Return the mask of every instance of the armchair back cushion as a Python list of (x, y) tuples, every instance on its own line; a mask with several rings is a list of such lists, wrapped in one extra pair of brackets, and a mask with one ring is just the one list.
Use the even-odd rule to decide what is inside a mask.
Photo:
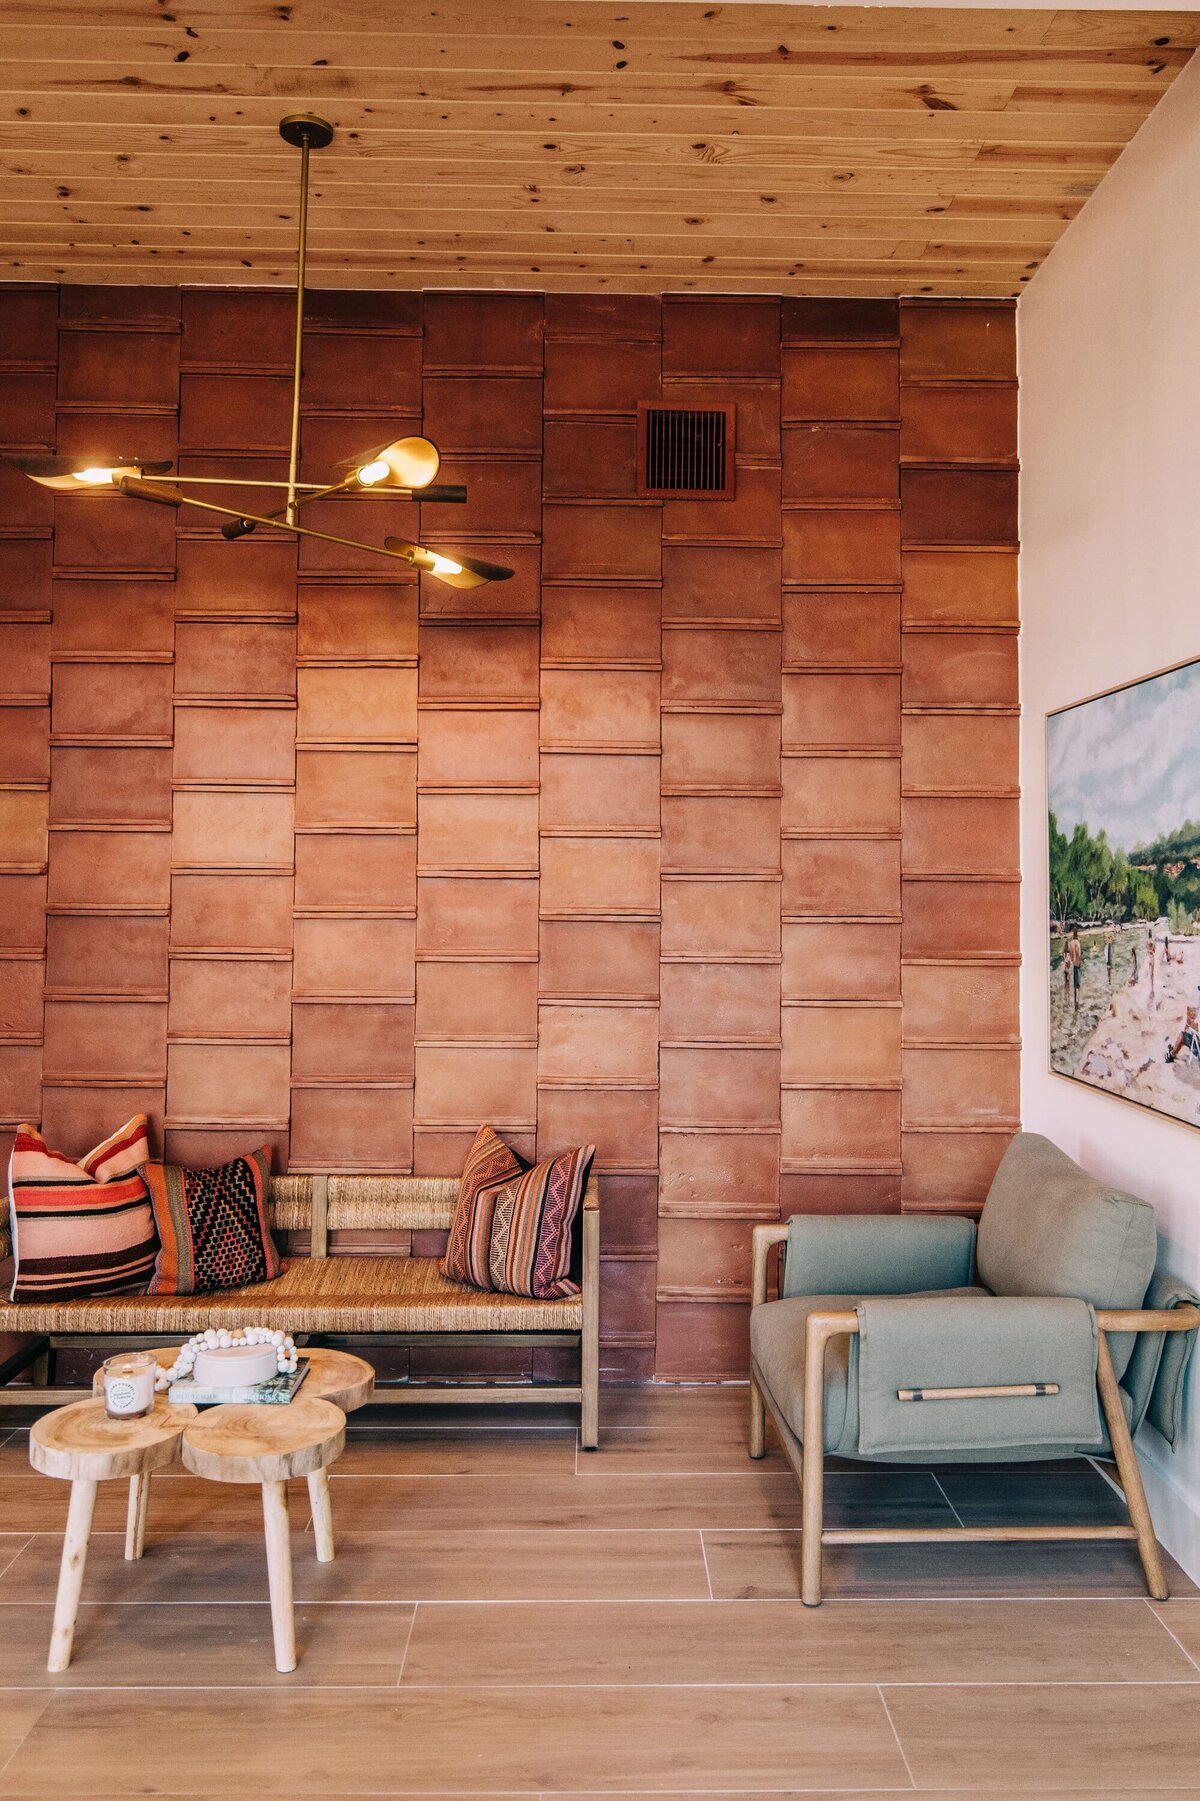
[[(1004, 1296), (1053, 1296), (1081, 1298), (1097, 1308), (1140, 1308), (1154, 1272), (1157, 1241), (1154, 1209), (1147, 1203), (1087, 1174), (1073, 1160), (1040, 1134), (1018, 1133), (1012, 1140), (996, 1172), (979, 1224), (977, 1255), (979, 1280), (994, 1294)], [(1133, 1347), (1132, 1335), (1112, 1336), (1109, 1342), (1117, 1378), (1123, 1374)]]
[(891, 1295), (964, 1287), (972, 1282), (976, 1232), (973, 1221), (955, 1216), (794, 1215), (789, 1221), (781, 1293), (782, 1298), (818, 1294)]

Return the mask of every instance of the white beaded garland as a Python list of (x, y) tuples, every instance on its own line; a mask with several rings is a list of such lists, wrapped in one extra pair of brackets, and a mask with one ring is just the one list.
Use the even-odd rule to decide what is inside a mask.
[(265, 1326), (250, 1326), (234, 1330), (209, 1328), (196, 1334), (181, 1347), (173, 1364), (166, 1368), (160, 1368), (155, 1387), (161, 1392), (177, 1380), (192, 1375), (198, 1349), (222, 1349), (240, 1345), (271, 1344), (275, 1350), (277, 1371), (282, 1374), (294, 1373), (298, 1366), (298, 1353), (292, 1336)]

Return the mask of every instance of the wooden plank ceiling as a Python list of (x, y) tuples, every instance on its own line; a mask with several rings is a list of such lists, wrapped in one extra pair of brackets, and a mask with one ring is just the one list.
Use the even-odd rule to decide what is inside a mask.
[(0, 272), (6, 279), (87, 282), (289, 283), (293, 275), (297, 158), (276, 135), (282, 113), (312, 108), (336, 124), (336, 143), (314, 160), (311, 264), (317, 285), (967, 295), (1017, 294), (1200, 42), (1200, 14), (660, 4), (655, 0), (460, 0), (372, 9), (355, 0), (2, 0)]

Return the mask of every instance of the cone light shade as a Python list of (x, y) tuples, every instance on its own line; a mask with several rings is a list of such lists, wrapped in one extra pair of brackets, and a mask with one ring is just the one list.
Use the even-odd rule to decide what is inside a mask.
[(422, 437), (408, 437), (393, 442), (376, 452), (356, 468), (356, 478), (361, 486), (373, 488), (398, 488), (406, 490), (422, 490), (434, 481), (440, 466), (440, 457), (435, 444)]

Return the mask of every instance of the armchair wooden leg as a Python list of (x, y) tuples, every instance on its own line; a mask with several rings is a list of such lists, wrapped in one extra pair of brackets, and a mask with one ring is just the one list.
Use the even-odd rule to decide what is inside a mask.
[(819, 1606), (822, 1598), (822, 1564), (824, 1439), (824, 1366), (827, 1337), (823, 1321), (811, 1315), (807, 1323), (803, 1407), (803, 1435), (801, 1465), (801, 1599), (806, 1606)]
[(749, 1396), (750, 1405), (749, 1426), (749, 1456), (753, 1459), (761, 1459), (765, 1454), (765, 1409), (761, 1393), (753, 1375), (751, 1374)]
[(1125, 1496), (1149, 1593), (1156, 1600), (1169, 1599), (1169, 1591), (1162, 1565), (1158, 1544), (1136, 1456), (1121, 1400), (1105, 1332), (1099, 1332), (1097, 1378), (1099, 1393), (1117, 1469)]

